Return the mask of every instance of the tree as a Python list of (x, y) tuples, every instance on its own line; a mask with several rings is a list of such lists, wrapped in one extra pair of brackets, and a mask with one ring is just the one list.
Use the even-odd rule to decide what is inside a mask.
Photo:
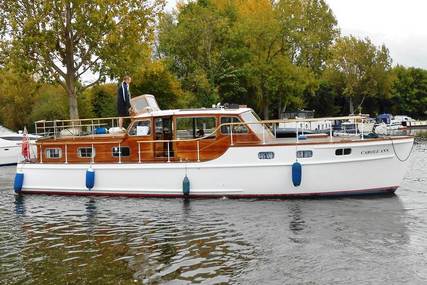
[(166, 64), (162, 60), (157, 60), (145, 65), (145, 66), (135, 73), (133, 84), (133, 87), (131, 88), (132, 96), (136, 96), (144, 94), (151, 94), (155, 95), (160, 108), (164, 109), (169, 108), (169, 109), (181, 107), (187, 107), (184, 102), (189, 96), (181, 88), (181, 84), (172, 72), (168, 69)]
[(85, 100), (90, 107), (91, 105), (91, 109), (93, 117), (104, 118), (109, 117), (113, 117), (117, 116), (117, 84), (105, 84), (99, 85), (89, 89), (89, 94), (84, 95), (89, 96), (89, 100)]
[(352, 36), (341, 38), (337, 41), (332, 50), (332, 56), (328, 63), (328, 68), (325, 74), (325, 79), (331, 82), (337, 93), (349, 99), (349, 113), (355, 113), (354, 103), (356, 103), (356, 110), (361, 112), (363, 103), (367, 97), (386, 98), (390, 96), (392, 83), (391, 65), (392, 61), (389, 55), (388, 49), (383, 45), (379, 47), (374, 46), (369, 39), (360, 40)]
[(34, 99), (34, 103), (31, 109), (30, 117), (32, 122), (40, 120), (50, 120), (63, 119), (67, 117), (68, 111), (67, 99), (67, 95), (64, 89), (59, 85), (46, 84), (42, 84), (35, 94)]
[(35, 95), (39, 86), (31, 77), (31, 76), (19, 73), (11, 69), (0, 69), (0, 122), (9, 128), (16, 130), (22, 130), (24, 126), (30, 127), (31, 123), (30, 114), (35, 101)]
[(393, 84), (392, 91), (393, 95), (391, 99), (392, 105), (396, 107), (392, 110), (397, 113), (410, 115), (416, 118), (427, 118), (427, 71), (419, 68), (406, 68), (402, 66), (396, 66), (393, 70), (395, 77)]
[(316, 91), (314, 95), (310, 94), (305, 94), (305, 102), (309, 108), (315, 110), (316, 117), (325, 117), (339, 115), (341, 112), (341, 108), (336, 103), (337, 96), (336, 91), (333, 87), (329, 82), (325, 80), (320, 80), (319, 87)]
[(339, 36), (339, 31), (337, 27), (337, 21), (334, 16), (332, 11), (324, 0), (281, 0), (276, 2), (275, 9), (278, 13), (278, 17), (281, 27), (281, 41), (282, 48), (288, 55), (291, 62), (299, 66), (307, 67), (318, 76), (324, 71), (326, 61), (330, 58), (330, 48), (333, 44), (334, 40)]
[(314, 92), (317, 85), (314, 81), (313, 74), (317, 75), (323, 70), (325, 61), (329, 58), (329, 48), (338, 33), (334, 16), (323, 0), (282, 0), (278, 1), (262, 0), (199, 0), (179, 6), (177, 14), (168, 14), (162, 19), (160, 27), (160, 55), (170, 62), (171, 69), (182, 82), (183, 89), (196, 93), (198, 99), (207, 103), (216, 103), (217, 98), (224, 101), (246, 104), (256, 104), (267, 119), (270, 115), (272, 104), (278, 105), (278, 113), (289, 101), (299, 105), (303, 104), (302, 95), (305, 91)]
[[(0, 26), (2, 43), (1, 48), (6, 49), (10, 57), (24, 69), (37, 73), (40, 78), (49, 82), (55, 81), (63, 87), (68, 96), (70, 118), (75, 119), (79, 118), (77, 95), (85, 89), (102, 81), (108, 76), (114, 78), (133, 71), (149, 54), (150, 47), (153, 37), (154, 22), (161, 6), (161, 0), (146, 1), (142, 0), (54, 0), (50, 1), (38, 0), (2, 0), (0, 4)], [(83, 84), (82, 79), (88, 73), (96, 75), (96, 79), (88, 84)]]
[[(244, 66), (250, 79), (250, 83), (256, 91), (257, 98), (263, 114), (264, 119), (268, 119), (271, 112), (271, 107), (274, 102), (278, 106), (276, 115), (279, 115), (283, 108), (292, 105), (299, 107), (303, 106), (303, 100), (302, 96), (305, 90), (315, 86), (314, 79), (311, 71), (308, 67), (296, 65), (292, 60), (287, 48), (285, 38), (289, 36), (281, 21), (284, 12), (274, 6), (271, 1), (263, 0), (264, 1), (247, 0), (244, 5), (239, 7), (239, 17), (234, 27), (234, 34), (239, 35), (247, 51), (248, 59)], [(297, 26), (298, 22), (293, 24)]]
[(194, 93), (199, 101), (197, 105), (204, 106), (208, 106), (219, 101), (218, 92), (216, 84), (218, 79), (221, 75), (220, 71), (222, 66), (227, 64), (224, 57), (226, 44), (229, 31), (229, 18), (225, 15), (214, 5), (213, 1), (203, 0), (189, 3), (180, 7), (179, 15), (168, 14), (163, 17), (160, 24), (159, 40), (160, 42), (159, 51), (161, 56), (165, 56), (169, 62), (171, 69), (181, 81), (183, 88)]

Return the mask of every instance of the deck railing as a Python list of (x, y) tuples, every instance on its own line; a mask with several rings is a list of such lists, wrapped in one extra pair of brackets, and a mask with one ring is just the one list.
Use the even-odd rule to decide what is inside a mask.
[(44, 137), (50, 137), (57, 138), (63, 136), (78, 136), (95, 135), (98, 131), (102, 131), (102, 129), (106, 129), (106, 130), (120, 126), (119, 125), (119, 120), (120, 118), (124, 120), (129, 119), (133, 119), (133, 117), (130, 116), (126, 117), (117, 117), (95, 118), (86, 119), (66, 120), (56, 120), (50, 121), (42, 120), (34, 122), (35, 128), (35, 134)]
[[(115, 117), (97, 118), (68, 120), (57, 120), (49, 121), (43, 120), (35, 122), (35, 134), (44, 137), (52, 137), (56, 138), (62, 136), (79, 136), (96, 135), (97, 129), (107, 129), (118, 127), (119, 123), (118, 122), (120, 118), (124, 120), (129, 119), (137, 119), (134, 117), (129, 116), (128, 117)], [(312, 118), (307, 119), (305, 118), (270, 120), (266, 120), (254, 122), (246, 122), (224, 123), (217, 127), (210, 135), (214, 133), (223, 126), (242, 125), (261, 125), (265, 126), (268, 125), (273, 134), (277, 129), (277, 125), (284, 123), (296, 123), (298, 129), (298, 123), (322, 121), (329, 122), (346, 120), (355, 122), (358, 121), (363, 124), (367, 118), (363, 116), (342, 116), (340, 117)]]
[[(299, 123), (322, 121), (329, 122), (329, 134), (326, 134), (332, 141), (334, 134), (332, 126), (332, 122), (337, 121), (349, 121), (357, 125), (358, 123), (362, 125), (361, 132), (358, 134), (357, 126), (354, 135), (359, 136), (363, 141), (364, 137), (363, 125), (367, 118), (363, 116), (344, 116), (340, 117), (316, 118), (307, 119), (302, 118), (279, 120), (270, 120), (251, 122), (245, 122), (223, 123), (210, 132), (201, 137), (188, 139), (152, 140), (140, 140), (136, 141), (138, 149), (138, 163), (142, 163), (142, 157), (144, 153), (141, 149), (142, 144), (164, 144), (167, 162), (172, 162), (172, 152), (171, 147), (174, 143), (191, 142), (195, 143), (195, 161), (201, 162), (201, 153), (205, 150), (200, 148), (200, 143), (205, 140), (220, 133), (222, 128), (228, 126), (229, 145), (234, 146), (238, 140), (238, 134), (232, 131), (239, 126), (244, 126), (253, 131), (252, 125), (260, 125), (263, 127), (257, 129), (256, 135), (258, 139), (255, 143), (260, 143), (265, 144), (275, 140), (278, 125), (284, 123), (295, 123), (296, 127), (295, 134), (295, 139), (298, 144), (301, 138), (300, 133), (304, 136), (304, 129), (299, 129)], [(64, 130), (71, 127), (79, 129), (78, 135), (96, 136), (96, 128), (101, 128), (114, 127), (118, 125), (118, 117), (110, 117), (110, 118), (46, 121), (40, 121), (36, 122), (36, 134), (56, 138), (64, 135)], [(121, 141), (116, 141), (119, 147), (117, 159), (118, 164), (122, 162), (121, 148)], [(43, 147), (51, 143), (42, 143), (40, 148), (39, 161), (43, 164)], [(65, 163), (68, 163), (68, 156), (67, 145), (70, 143), (64, 143)], [(92, 149), (92, 153), (95, 153), (94, 149), (94, 145), (103, 142), (93, 142), (89, 144)], [(95, 156), (88, 158), (88, 162), (93, 163), (97, 162)], [(125, 119), (132, 118), (127, 116)], [(58, 144), (53, 141), (52, 144)]]

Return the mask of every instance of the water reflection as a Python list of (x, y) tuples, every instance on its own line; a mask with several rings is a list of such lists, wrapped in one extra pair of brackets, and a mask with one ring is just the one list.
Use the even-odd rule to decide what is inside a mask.
[(195, 283), (211, 280), (215, 283), (228, 282), (239, 272), (246, 261), (241, 253), (250, 253), (252, 249), (230, 226), (228, 222), (208, 214), (203, 214), (198, 211), (193, 212), (191, 202), (180, 201), (154, 200), (61, 197), (49, 196), (16, 197), (16, 212), (21, 214), (28, 206), (28, 218), (23, 221), (20, 230), (24, 235), (21, 251), (23, 270), (32, 278), (20, 280), (34, 284), (90, 283), (108, 280), (114, 285), (119, 279), (122, 284), (132, 283), (155, 284), (173, 280), (188, 283)]
[(300, 207), (298, 202), (294, 202), (296, 203), (291, 203), (289, 206), (290, 216), (289, 229), (295, 234), (297, 234), (306, 228), (306, 223), (303, 218), (302, 215), (301, 207)]
[(15, 213), (17, 214), (17, 218), (18, 217), (25, 214), (25, 199), (24, 195), (19, 195), (19, 194), (14, 196), (15, 200), (14, 202), (15, 206)]

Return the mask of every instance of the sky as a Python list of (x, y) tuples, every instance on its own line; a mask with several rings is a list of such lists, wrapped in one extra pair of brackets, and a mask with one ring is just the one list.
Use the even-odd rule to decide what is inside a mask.
[[(376, 46), (384, 44), (389, 49), (394, 65), (399, 64), (409, 67), (410, 66), (423, 68), (427, 69), (427, 0), (326, 0), (338, 21), (338, 25), (341, 31), (342, 35), (353, 35), (359, 38), (369, 37)], [(170, 10), (175, 6), (177, 0), (167, 0), (167, 9)]]

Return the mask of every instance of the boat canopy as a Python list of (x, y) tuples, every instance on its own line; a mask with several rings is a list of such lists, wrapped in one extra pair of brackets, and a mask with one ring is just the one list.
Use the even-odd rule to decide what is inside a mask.
[(385, 114), (378, 115), (377, 118), (376, 117), (378, 123), (381, 123), (382, 122), (386, 124), (390, 124), (393, 117), (391, 114), (383, 113)]

